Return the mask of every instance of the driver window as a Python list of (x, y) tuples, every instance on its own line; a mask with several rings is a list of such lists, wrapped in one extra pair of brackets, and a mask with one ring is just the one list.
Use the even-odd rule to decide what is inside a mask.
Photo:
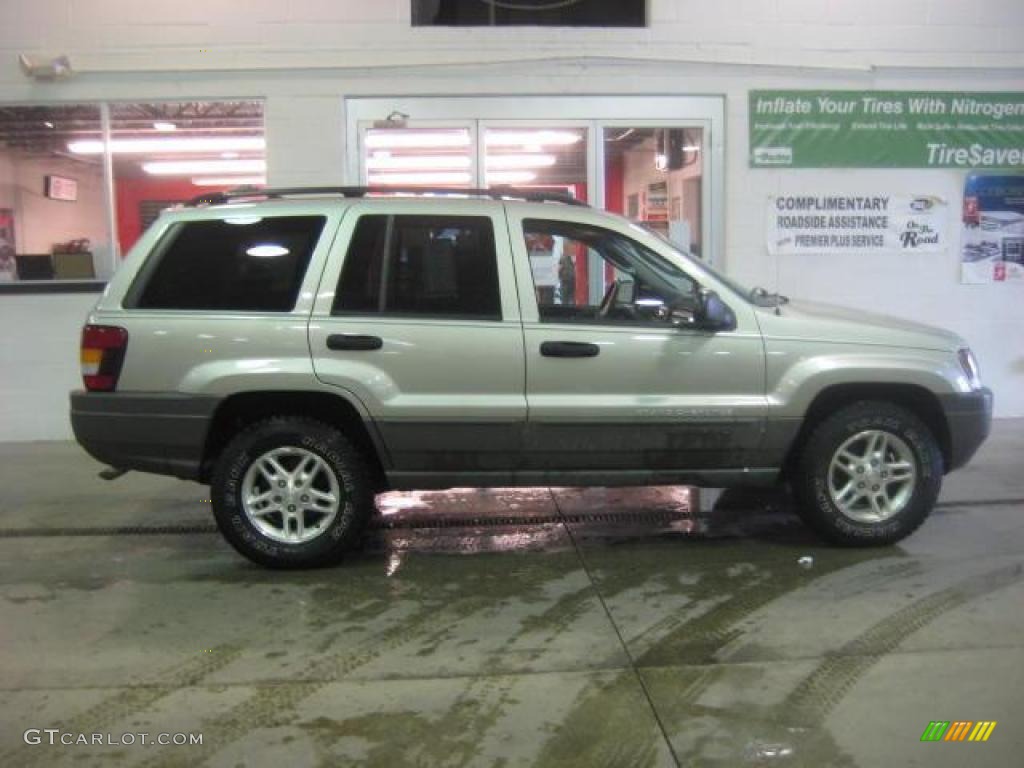
[(685, 322), (692, 317), (696, 304), (697, 291), (695, 282), (684, 272), (652, 250), (619, 233), (591, 225), (560, 221), (528, 219), (523, 222), (525, 242), (529, 256), (540, 318), (544, 322), (600, 323), (607, 324), (660, 324)]

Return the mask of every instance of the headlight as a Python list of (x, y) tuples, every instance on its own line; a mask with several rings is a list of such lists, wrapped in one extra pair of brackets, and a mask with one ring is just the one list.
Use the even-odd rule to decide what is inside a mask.
[(962, 348), (958, 350), (958, 357), (960, 364), (966, 375), (971, 389), (977, 389), (981, 387), (980, 373), (977, 362), (973, 354), (969, 348)]

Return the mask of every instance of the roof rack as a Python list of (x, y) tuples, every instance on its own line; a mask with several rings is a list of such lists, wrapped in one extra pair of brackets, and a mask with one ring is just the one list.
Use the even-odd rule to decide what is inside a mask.
[(274, 188), (240, 187), (224, 192), (216, 192), (199, 195), (185, 203), (186, 207), (223, 204), (239, 200), (247, 200), (256, 198), (269, 199), (304, 196), (339, 196), (349, 198), (361, 198), (371, 195), (445, 195), (465, 197), (485, 197), (493, 199), (518, 199), (530, 202), (555, 202), (575, 206), (588, 207), (586, 203), (565, 193), (526, 190), (508, 186), (499, 186), (488, 188), (409, 187), (340, 186), (336, 187), (308, 187)]

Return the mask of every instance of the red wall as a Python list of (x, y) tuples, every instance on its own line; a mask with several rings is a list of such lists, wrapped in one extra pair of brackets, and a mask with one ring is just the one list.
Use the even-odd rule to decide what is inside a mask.
[(118, 238), (122, 255), (126, 253), (142, 234), (142, 225), (140, 213), (140, 203), (146, 200), (173, 201), (186, 201), (210, 189), (194, 186), (188, 179), (123, 178), (115, 180)]

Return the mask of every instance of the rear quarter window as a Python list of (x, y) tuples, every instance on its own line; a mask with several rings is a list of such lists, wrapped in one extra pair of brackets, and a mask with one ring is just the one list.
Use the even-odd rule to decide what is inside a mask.
[(180, 222), (170, 228), (142, 268), (124, 302), (125, 307), (144, 309), (288, 312), (293, 309), (309, 261), (325, 225), (325, 216), (283, 216), (267, 217), (239, 216), (235, 218)]

